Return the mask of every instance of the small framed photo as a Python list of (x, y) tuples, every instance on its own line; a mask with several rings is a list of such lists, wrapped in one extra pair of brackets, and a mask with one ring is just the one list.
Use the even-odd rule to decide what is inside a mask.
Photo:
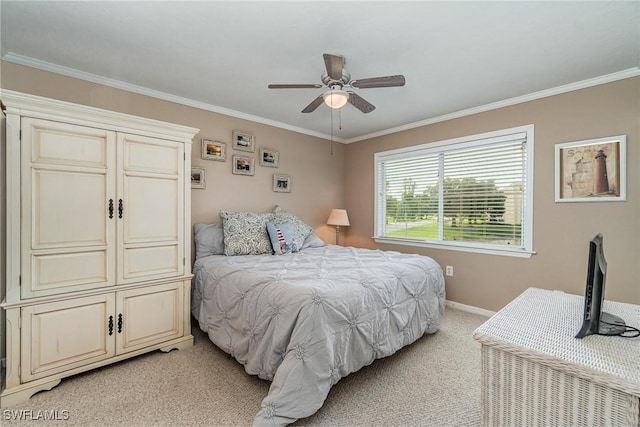
[(204, 168), (192, 167), (191, 170), (191, 188), (196, 189), (206, 189), (206, 172)]
[(226, 142), (215, 141), (208, 139), (202, 138), (202, 159), (209, 160), (226, 161)]
[(251, 156), (233, 155), (232, 159), (233, 167), (232, 171), (234, 174), (245, 175), (254, 175), (254, 158)]
[(260, 157), (259, 158), (259, 163), (261, 166), (272, 167), (277, 168), (279, 164), (279, 152), (269, 148), (261, 147), (259, 153)]
[(625, 135), (559, 144), (555, 144), (555, 202), (587, 202), (626, 201), (626, 135)]
[(253, 133), (244, 131), (234, 130), (233, 133), (233, 148), (237, 150), (252, 152), (254, 152), (255, 148), (255, 136)]
[(273, 174), (273, 192), (280, 192), (287, 193), (291, 192), (291, 177), (288, 175)]

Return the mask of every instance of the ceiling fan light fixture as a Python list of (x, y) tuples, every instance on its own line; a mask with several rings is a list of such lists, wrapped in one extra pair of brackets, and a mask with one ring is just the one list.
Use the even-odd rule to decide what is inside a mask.
[(361, 79), (351, 80), (350, 74), (344, 67), (345, 59), (344, 55), (336, 55), (323, 53), (326, 71), (323, 72), (321, 79), (323, 85), (315, 84), (268, 84), (269, 89), (294, 89), (327, 87), (328, 91), (317, 96), (300, 112), (305, 113), (311, 113), (324, 103), (332, 109), (340, 109), (348, 103), (365, 114), (372, 112), (376, 107), (351, 90), (345, 91), (344, 88), (355, 88), (359, 89), (405, 86), (405, 79), (403, 75), (393, 75)]
[(341, 90), (334, 89), (327, 92), (322, 95), (324, 100), (325, 104), (331, 108), (336, 109), (342, 108), (348, 101), (349, 97), (349, 93), (345, 91)]

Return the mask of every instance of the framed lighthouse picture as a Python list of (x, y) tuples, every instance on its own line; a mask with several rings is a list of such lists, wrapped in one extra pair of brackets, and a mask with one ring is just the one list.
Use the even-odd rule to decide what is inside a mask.
[(597, 202), (626, 201), (626, 135), (565, 143), (555, 145), (555, 202)]

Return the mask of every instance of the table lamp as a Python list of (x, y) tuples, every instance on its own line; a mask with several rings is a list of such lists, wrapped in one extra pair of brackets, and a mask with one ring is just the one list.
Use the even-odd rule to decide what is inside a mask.
[(350, 225), (346, 209), (333, 209), (331, 212), (327, 222), (328, 225), (332, 225), (336, 227), (336, 245), (340, 244), (339, 243), (339, 230), (340, 226), (348, 226)]

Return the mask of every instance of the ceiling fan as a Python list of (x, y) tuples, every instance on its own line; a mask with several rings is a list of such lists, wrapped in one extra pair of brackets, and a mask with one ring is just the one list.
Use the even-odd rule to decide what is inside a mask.
[(345, 58), (343, 55), (323, 54), (326, 70), (322, 75), (321, 79), (323, 84), (269, 84), (267, 88), (274, 89), (293, 89), (316, 88), (326, 87), (330, 90), (319, 96), (303, 109), (301, 113), (309, 113), (314, 111), (324, 102), (330, 107), (336, 109), (343, 107), (347, 102), (353, 105), (365, 114), (373, 111), (376, 107), (351, 90), (345, 90), (345, 88), (355, 88), (359, 89), (401, 86), (405, 86), (405, 77), (402, 75), (394, 75), (361, 79), (352, 80), (349, 72), (344, 68)]

